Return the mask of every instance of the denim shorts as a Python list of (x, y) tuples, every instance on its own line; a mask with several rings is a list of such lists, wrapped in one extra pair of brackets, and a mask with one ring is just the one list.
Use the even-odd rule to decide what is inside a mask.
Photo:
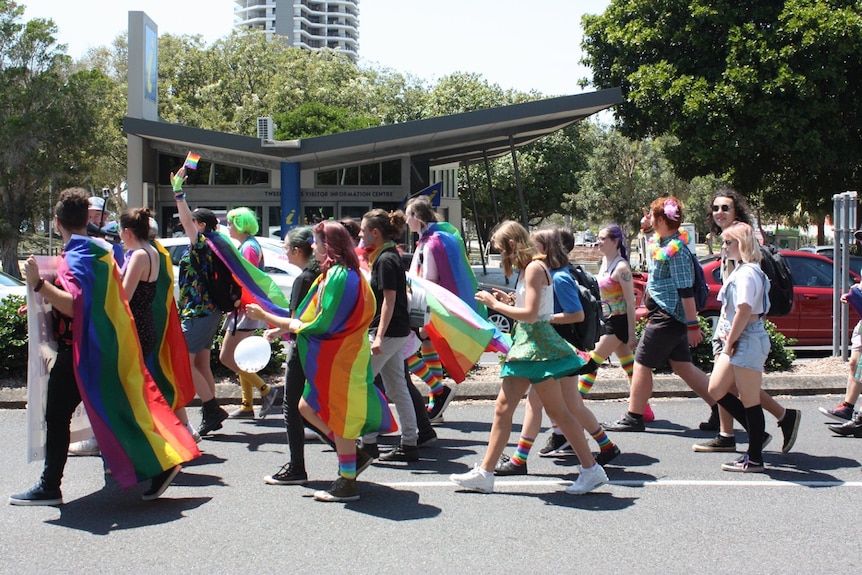
[[(762, 321), (757, 321), (746, 326), (740, 336), (737, 344), (735, 353), (730, 358), (730, 364), (734, 366), (750, 369), (760, 372), (764, 372), (764, 366), (770, 350), (771, 344), (769, 338)], [(715, 350), (715, 340), (713, 340), (713, 346)]]
[(215, 312), (205, 316), (193, 318), (183, 319), (181, 323), (183, 333), (185, 337), (189, 353), (194, 354), (211, 348), (216, 335), (221, 324), (222, 316), (221, 312)]

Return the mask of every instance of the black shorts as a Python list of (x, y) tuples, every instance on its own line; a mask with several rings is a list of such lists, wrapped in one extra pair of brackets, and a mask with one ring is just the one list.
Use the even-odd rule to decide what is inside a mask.
[(628, 316), (621, 314), (619, 315), (606, 316), (603, 321), (604, 327), (604, 334), (613, 336), (623, 343), (635, 343), (633, 342), (628, 342), (629, 332)]
[(682, 323), (663, 312), (650, 312), (647, 323), (637, 347), (635, 361), (640, 364), (653, 369), (662, 367), (670, 360), (685, 363), (692, 363), (692, 358), (688, 340), (687, 327)]

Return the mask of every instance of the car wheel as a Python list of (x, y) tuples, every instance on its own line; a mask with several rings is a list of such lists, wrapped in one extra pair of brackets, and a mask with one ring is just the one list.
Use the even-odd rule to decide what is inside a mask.
[(716, 328), (719, 320), (719, 316), (716, 312), (711, 312), (704, 315), (704, 319), (706, 319), (709, 324), (711, 331), (711, 333), (715, 333)]
[(506, 316), (498, 313), (490, 313), (488, 317), (488, 321), (492, 323), (503, 333), (511, 333), (512, 327), (512, 320)]

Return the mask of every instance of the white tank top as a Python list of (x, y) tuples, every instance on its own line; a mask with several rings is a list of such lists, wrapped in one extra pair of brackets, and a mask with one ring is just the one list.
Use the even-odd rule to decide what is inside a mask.
[[(546, 266), (542, 263), (542, 267), (545, 273), (548, 284), (543, 287), (540, 296), (540, 301), (538, 315), (536, 322), (549, 321), (554, 309), (554, 298), (553, 283), (549, 272)], [(515, 290), (516, 296), (516, 307), (525, 307), (525, 294), (526, 292), (525, 273), (521, 273)]]

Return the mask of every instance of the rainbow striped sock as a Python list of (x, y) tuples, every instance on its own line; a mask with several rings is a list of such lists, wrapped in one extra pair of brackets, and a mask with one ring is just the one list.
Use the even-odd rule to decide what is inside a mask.
[(631, 384), (633, 375), (634, 355), (630, 353), (630, 355), (618, 358), (620, 362), (622, 368), (626, 374), (630, 384)]
[(598, 426), (600, 427), (594, 432), (589, 433), (594, 439), (597, 443), (601, 451), (603, 452), (613, 448), (614, 444), (610, 439), (602, 426)]
[(510, 459), (514, 465), (525, 465), (532, 446), (534, 442), (534, 438), (531, 438), (521, 435), (519, 439), (518, 445), (514, 454)]
[(339, 474), (346, 479), (356, 479), (356, 467), (357, 457), (355, 452), (347, 455), (338, 455)]
[(439, 355), (436, 350), (430, 342), (431, 341), (424, 341), (421, 349), (422, 357), (433, 377), (434, 377), (442, 381), (443, 377), (443, 367)]
[(595, 382), (597, 375), (597, 371), (589, 373), (579, 376), (578, 383), (578, 390), (582, 397), (586, 397), (589, 393)]

